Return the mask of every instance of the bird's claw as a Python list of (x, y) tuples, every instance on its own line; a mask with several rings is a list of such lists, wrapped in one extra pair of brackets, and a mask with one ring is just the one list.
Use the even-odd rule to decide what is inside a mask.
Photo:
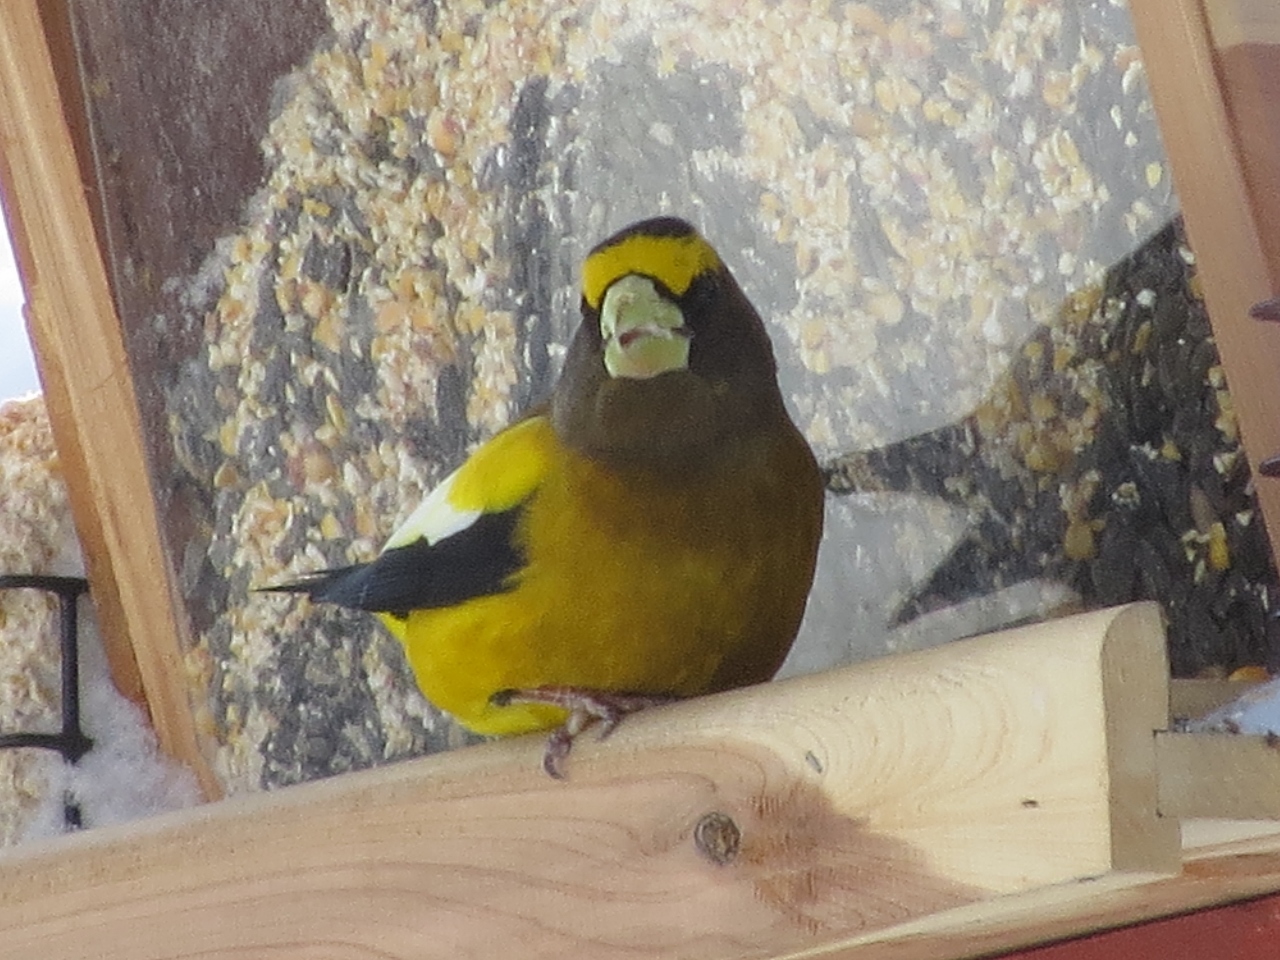
[(590, 727), (597, 726), (599, 740), (607, 739), (626, 716), (644, 709), (669, 703), (679, 698), (669, 695), (621, 693), (564, 686), (545, 686), (527, 689), (508, 689), (497, 692), (490, 699), (495, 706), (506, 706), (517, 703), (542, 704), (563, 708), (569, 712), (565, 722), (548, 736), (542, 767), (553, 779), (566, 779), (563, 765), (576, 738)]
[(548, 737), (544, 753), (542, 766), (545, 772), (554, 779), (561, 780), (567, 779), (563, 767), (563, 762), (571, 751), (574, 736), (567, 730), (567, 725), (563, 725), (552, 732)]

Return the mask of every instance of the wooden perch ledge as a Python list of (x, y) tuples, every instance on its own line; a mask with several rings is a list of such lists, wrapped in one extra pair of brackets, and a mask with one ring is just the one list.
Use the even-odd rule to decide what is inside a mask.
[(1158, 817), (1155, 737), (1167, 724), (1168, 687), (1158, 609), (1142, 603), (652, 711), (629, 719), (608, 742), (575, 747), (565, 784), (540, 773), (541, 738), (520, 738), (75, 836), (0, 860), (0, 957), (119, 958), (558, 956), (572, 957), (929, 957), (974, 955), (1280, 888), (1280, 839), (1252, 840), (1248, 875), (1200, 847), (1186, 868), (1178, 821)]

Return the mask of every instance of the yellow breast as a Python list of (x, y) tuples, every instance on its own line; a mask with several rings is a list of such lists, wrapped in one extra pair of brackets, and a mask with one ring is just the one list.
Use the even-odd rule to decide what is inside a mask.
[(540, 705), (492, 706), (489, 698), (499, 690), (561, 685), (617, 692), (692, 695), (768, 679), (784, 658), (803, 614), (821, 522), (821, 490), (812, 456), (795, 430), (742, 440), (704, 476), (661, 479), (651, 474), (614, 472), (562, 447), (545, 418), (535, 418), (522, 425), (523, 462), (537, 462), (541, 473), (515, 532), (527, 562), (511, 590), (447, 608), (412, 611), (406, 620), (388, 624), (401, 639), (423, 694), (470, 729), (485, 734), (509, 734), (549, 728), (564, 721), (564, 711)]

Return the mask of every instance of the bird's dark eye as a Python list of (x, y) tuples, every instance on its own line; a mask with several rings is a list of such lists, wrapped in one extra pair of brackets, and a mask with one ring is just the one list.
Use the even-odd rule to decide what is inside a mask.
[(694, 280), (682, 299), (682, 306), (691, 320), (699, 316), (711, 308), (717, 299), (720, 289), (719, 277), (714, 274), (703, 274)]

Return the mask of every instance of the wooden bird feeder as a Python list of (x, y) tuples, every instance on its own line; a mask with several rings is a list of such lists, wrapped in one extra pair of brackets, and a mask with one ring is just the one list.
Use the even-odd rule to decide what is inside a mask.
[[(118, 958), (383, 956), (742, 957), (934, 958), (985, 955), (1280, 891), (1280, 753), (1261, 738), (1174, 734), (1169, 717), (1211, 707), (1236, 691), (1219, 683), (1168, 682), (1163, 632), (1156, 606), (1139, 603), (675, 706), (630, 718), (607, 743), (577, 746), (564, 784), (541, 775), (539, 738), (497, 743), (91, 832), (8, 854), (0, 863), (0, 957)], [(114, 674), (123, 691), (146, 704), (164, 748), (196, 769), (212, 799), (219, 790), (202, 751), (181, 668), (186, 623), (155, 508), (136, 393), (84, 183), (92, 183), (66, 11), (59, 3), (0, 3), (0, 180), (27, 287), (29, 320)], [(1280, 451), (1280, 329), (1248, 320), (1247, 308), (1280, 288), (1280, 211), (1280, 9), (1272, 0), (1132, 0), (1132, 11), (1251, 463)], [(1259, 481), (1273, 545), (1280, 536), (1280, 481)]]
[[(1140, 603), (689, 703), (630, 719), (608, 742), (577, 747), (567, 783), (553, 782), (539, 771), (540, 738), (502, 742), (75, 836), (10, 858), (0, 869), (0, 955), (110, 958), (362, 954), (395, 957), (488, 955), (590, 957), (969, 957), (1280, 890), (1280, 764), (1273, 749), (1249, 739), (1169, 733), (1163, 634), (1156, 605)], [(1213, 696), (1212, 687), (1178, 684), (1173, 699)]]

